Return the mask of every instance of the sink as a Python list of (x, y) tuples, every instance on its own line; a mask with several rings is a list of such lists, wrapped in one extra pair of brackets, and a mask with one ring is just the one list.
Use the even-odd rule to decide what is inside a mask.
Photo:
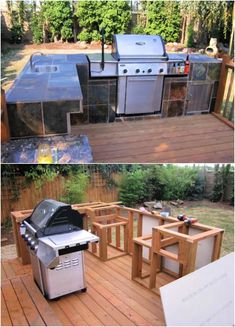
[(34, 66), (33, 71), (33, 72), (40, 73), (50, 73), (59, 72), (59, 66), (55, 65), (36, 65), (38, 66)]

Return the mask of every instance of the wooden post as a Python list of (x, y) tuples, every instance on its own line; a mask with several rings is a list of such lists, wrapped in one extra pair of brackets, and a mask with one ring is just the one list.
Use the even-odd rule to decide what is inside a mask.
[(150, 268), (150, 272), (149, 287), (151, 289), (155, 287), (156, 281), (156, 277), (157, 273), (160, 269), (160, 256), (156, 253), (152, 251), (152, 255)]
[(120, 226), (116, 226), (116, 247), (119, 248), (120, 248)]
[(138, 213), (138, 220), (137, 231), (137, 235), (138, 237), (142, 236), (142, 231), (143, 217), (143, 213)]
[(133, 242), (133, 248), (132, 265), (132, 279), (136, 278), (137, 277), (141, 277), (142, 267), (142, 246), (138, 244), (135, 242)]
[(6, 142), (8, 141), (10, 137), (9, 126), (8, 119), (8, 115), (6, 103), (5, 92), (2, 88), (1, 91), (1, 112), (2, 110), (1, 119), (1, 140), (2, 142)]
[(231, 60), (231, 59), (228, 55), (224, 55), (223, 58), (220, 75), (220, 77), (218, 89), (215, 106), (214, 112), (220, 114), (224, 95), (226, 83), (228, 72), (228, 70), (226, 66)]
[(127, 237), (129, 238), (128, 247), (129, 248), (128, 251), (130, 255), (133, 251), (133, 213), (134, 212), (130, 211), (128, 213), (128, 226), (129, 224), (128, 232), (129, 236)]
[(212, 261), (214, 261), (218, 259), (219, 259), (220, 255), (222, 242), (223, 236), (223, 231), (222, 231), (216, 235), (215, 236), (213, 252), (212, 257)]
[(106, 228), (100, 228), (99, 232), (100, 238), (100, 245), (99, 249), (100, 254), (100, 258), (102, 261), (106, 261), (107, 259), (107, 232)]
[(198, 242), (197, 241), (189, 242), (191, 241), (188, 241), (184, 242), (185, 249), (184, 250), (185, 256), (182, 269), (182, 276), (187, 275), (187, 274), (192, 272), (195, 270), (195, 266), (196, 260), (197, 250)]
[(129, 227), (128, 223), (124, 225), (123, 224), (124, 238), (124, 252), (128, 253), (128, 242), (129, 244), (128, 239), (129, 232), (128, 229), (129, 231)]

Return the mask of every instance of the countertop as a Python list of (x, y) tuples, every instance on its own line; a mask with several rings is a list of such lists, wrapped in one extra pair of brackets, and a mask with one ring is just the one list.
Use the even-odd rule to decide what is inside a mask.
[[(220, 63), (221, 61), (221, 59), (217, 59), (210, 57), (206, 55), (198, 54), (189, 54), (189, 60), (193, 63)], [(186, 58), (187, 54), (183, 53), (168, 53), (169, 61), (174, 60), (186, 60)], [(94, 53), (90, 54), (87, 54), (87, 58), (88, 57), (90, 62), (92, 63), (101, 62), (101, 53)], [(105, 62), (108, 63), (117, 63), (117, 60), (109, 53), (105, 53), (104, 56)]]
[[(189, 61), (193, 63), (221, 63), (222, 61), (222, 59), (217, 59), (210, 57), (206, 55), (200, 54), (189, 54)], [(183, 53), (170, 53), (168, 54), (169, 60), (186, 60), (186, 58), (187, 54)]]
[(30, 63), (29, 61), (16, 79), (11, 87), (6, 94), (6, 99), (7, 103), (12, 103), (21, 102), (26, 103), (55, 101), (66, 100), (70, 101), (83, 99), (79, 78), (77, 73), (76, 64), (88, 63), (87, 57), (82, 54), (69, 54), (65, 55), (62, 54), (58, 55), (35, 55), (33, 58), (33, 63), (39, 68), (46, 65), (50, 66), (52, 65), (57, 67), (57, 71), (51, 72), (31, 72)]

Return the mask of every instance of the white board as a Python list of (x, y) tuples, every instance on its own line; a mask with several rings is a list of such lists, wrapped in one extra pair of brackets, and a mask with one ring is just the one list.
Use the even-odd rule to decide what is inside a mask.
[(161, 297), (162, 301), (166, 323), (169, 326), (222, 326), (230, 326), (234, 325), (234, 253), (231, 253), (210, 264), (201, 268), (196, 271), (181, 278), (167, 285), (160, 288)]

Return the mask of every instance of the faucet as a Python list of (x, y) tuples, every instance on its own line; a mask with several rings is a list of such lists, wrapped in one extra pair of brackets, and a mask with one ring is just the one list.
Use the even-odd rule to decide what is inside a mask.
[(35, 54), (39, 54), (43, 56), (44, 54), (41, 52), (33, 52), (35, 53), (31, 54), (30, 59), (30, 66), (32, 72), (33, 70), (33, 57)]

